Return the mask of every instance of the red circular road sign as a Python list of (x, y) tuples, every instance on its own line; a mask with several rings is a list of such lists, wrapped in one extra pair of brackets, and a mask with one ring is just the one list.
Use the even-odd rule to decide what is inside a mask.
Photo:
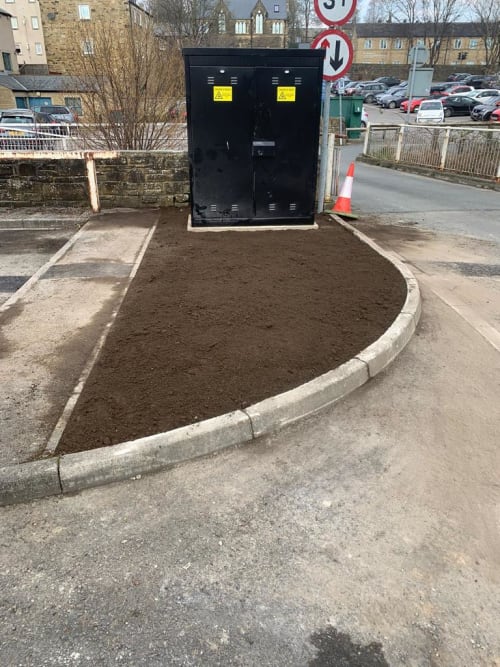
[(351, 41), (345, 33), (339, 30), (330, 29), (321, 33), (315, 38), (311, 44), (311, 48), (318, 49), (326, 49), (323, 71), (323, 79), (330, 81), (334, 81), (340, 78), (350, 69), (353, 58), (353, 49)]
[(314, 6), (316, 15), (327, 25), (341, 25), (347, 22), (353, 15), (356, 8), (357, 0), (314, 0)]

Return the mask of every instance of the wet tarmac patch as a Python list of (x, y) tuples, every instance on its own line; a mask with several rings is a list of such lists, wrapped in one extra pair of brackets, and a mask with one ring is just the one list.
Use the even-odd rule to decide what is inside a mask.
[(112, 277), (121, 278), (128, 277), (132, 270), (132, 264), (102, 263), (95, 263), (84, 262), (72, 264), (60, 264), (52, 266), (42, 277), (44, 279), (67, 278), (91, 278)]
[(488, 277), (488, 278), (500, 276), (500, 264), (471, 263), (461, 262), (437, 262), (434, 264), (441, 266), (450, 268), (468, 277)]
[(309, 667), (389, 667), (382, 650), (382, 645), (376, 641), (364, 646), (353, 642), (348, 634), (339, 632), (333, 626), (327, 626), (326, 628), (312, 634), (310, 638), (311, 643), (319, 650), (316, 657), (309, 662)]
[(19, 275), (17, 276), (0, 276), (0, 292), (7, 293), (15, 293), (31, 276), (25, 276)]

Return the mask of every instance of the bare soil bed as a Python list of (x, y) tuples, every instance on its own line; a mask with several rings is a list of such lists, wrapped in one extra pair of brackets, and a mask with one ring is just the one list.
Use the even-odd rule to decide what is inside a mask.
[(318, 217), (319, 231), (285, 231), (194, 233), (186, 232), (187, 209), (163, 209), (158, 227), (61, 439), (57, 453), (74, 452), (106, 446), (168, 430), (244, 407), (299, 385), (344, 363), (378, 338), (388, 328), (404, 304), (406, 285), (396, 268), (327, 216)]

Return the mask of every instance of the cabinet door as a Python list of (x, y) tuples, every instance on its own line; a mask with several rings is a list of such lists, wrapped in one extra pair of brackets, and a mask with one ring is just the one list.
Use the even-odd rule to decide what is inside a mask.
[(243, 221), (251, 219), (254, 214), (252, 196), (253, 185), (251, 151), (253, 120), (253, 99), (252, 80), (254, 69), (245, 67), (193, 66), (190, 72), (191, 103), (190, 114), (190, 153), (193, 206), (193, 222), (222, 223), (232, 220)]
[(255, 69), (256, 94), (254, 127), (252, 145), (252, 156), (254, 167), (254, 202), (256, 219), (288, 219), (292, 222), (311, 218), (314, 214), (320, 103), (317, 69), (304, 67), (270, 67)]

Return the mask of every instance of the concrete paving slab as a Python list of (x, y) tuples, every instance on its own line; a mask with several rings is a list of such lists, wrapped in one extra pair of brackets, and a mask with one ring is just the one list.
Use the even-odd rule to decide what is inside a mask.
[[(37, 456), (42, 452), (86, 363), (109, 320), (115, 307), (126, 291), (135, 258), (139, 254), (159, 214), (155, 211), (142, 211), (136, 215), (130, 211), (96, 217), (76, 234), (76, 238), (55, 262), (50, 262), (43, 267), (37, 279), (17, 301), (13, 299), (0, 314), (0, 376), (10, 380), (0, 385), (0, 465), (21, 463)], [(109, 271), (110, 263), (119, 269)], [(96, 268), (101, 259), (102, 271)]]

